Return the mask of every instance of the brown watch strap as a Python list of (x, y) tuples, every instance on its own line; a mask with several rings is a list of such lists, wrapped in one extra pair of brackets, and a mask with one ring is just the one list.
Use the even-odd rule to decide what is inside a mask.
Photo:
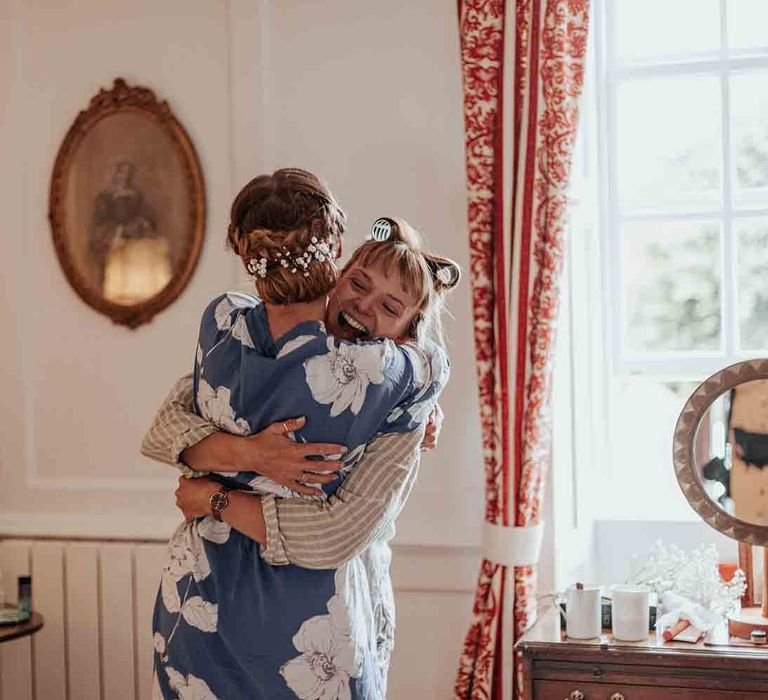
[(229, 505), (228, 493), (231, 490), (223, 486), (218, 491), (210, 496), (209, 501), (211, 507), (212, 515), (216, 520), (220, 522), (222, 521), (221, 514)]

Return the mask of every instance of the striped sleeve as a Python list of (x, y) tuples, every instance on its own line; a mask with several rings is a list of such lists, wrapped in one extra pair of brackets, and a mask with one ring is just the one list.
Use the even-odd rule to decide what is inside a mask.
[(327, 501), (321, 502), (278, 498), (268, 495), (261, 497), (267, 533), (267, 544), (261, 548), (262, 559), (273, 565), (292, 564), (312, 569), (336, 568), (363, 551), (387, 532), (402, 509), (416, 480), (420, 458), (420, 447), (424, 434), (424, 425), (415, 431), (377, 436), (369, 445), (363, 457), (344, 482)]
[(182, 451), (218, 431), (217, 427), (195, 414), (193, 408), (193, 385), (192, 374), (187, 374), (176, 382), (155, 416), (151, 425), (142, 442), (141, 453), (148, 458), (178, 467), (187, 475), (198, 474), (181, 463), (179, 458)]

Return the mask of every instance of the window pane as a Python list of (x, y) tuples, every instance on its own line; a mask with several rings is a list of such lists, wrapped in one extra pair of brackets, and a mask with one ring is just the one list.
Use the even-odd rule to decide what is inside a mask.
[(625, 324), (625, 348), (631, 352), (708, 351), (719, 349), (721, 332), (721, 295), (720, 224), (711, 222), (643, 222), (626, 224), (622, 229)]
[(761, 350), (768, 349), (768, 285), (766, 285), (765, 275), (768, 268), (768, 219), (760, 218), (737, 222), (735, 226), (737, 241), (737, 282), (740, 347), (745, 350)]
[(720, 46), (719, 0), (614, 0), (612, 4), (615, 32), (615, 49), (617, 58), (625, 61), (655, 58), (664, 58), (717, 53)]
[(617, 151), (616, 173), (620, 205), (625, 208), (653, 209), (663, 207), (687, 208), (704, 206), (719, 207), (721, 202), (721, 92), (718, 77), (679, 77), (630, 80), (621, 84), (617, 91), (616, 132)]
[(720, 105), (721, 95), (718, 78), (713, 77), (660, 78), (628, 81), (620, 85), (617, 93), (616, 130), (616, 175), (621, 208), (654, 209), (662, 207), (688, 208), (706, 206), (719, 207), (722, 200), (721, 187)]
[(763, 70), (734, 75), (731, 80), (731, 132), (735, 177), (734, 193), (736, 205), (750, 205), (765, 206), (768, 202), (768, 71)]
[(764, 0), (728, 0), (728, 43), (730, 49), (751, 49), (768, 46), (768, 34), (765, 29), (768, 24), (768, 3)]

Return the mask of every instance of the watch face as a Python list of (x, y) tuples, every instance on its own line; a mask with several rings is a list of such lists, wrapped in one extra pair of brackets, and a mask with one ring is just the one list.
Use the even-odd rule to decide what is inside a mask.
[(211, 506), (214, 511), (220, 511), (224, 509), (228, 504), (228, 497), (226, 493), (221, 492), (217, 492), (211, 496), (210, 500)]

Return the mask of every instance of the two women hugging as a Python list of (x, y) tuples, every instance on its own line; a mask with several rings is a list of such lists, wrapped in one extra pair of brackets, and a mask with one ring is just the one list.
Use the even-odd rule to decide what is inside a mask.
[(201, 478), (181, 479), (176, 499), (187, 520), (174, 535), (155, 608), (155, 693), (162, 698), (184, 697), (191, 688), (202, 698), (384, 698), (394, 622), (387, 539), (416, 477), (419, 450), (448, 374), (440, 317), (445, 295), (459, 282), (459, 268), (452, 261), (423, 251), (417, 232), (402, 219), (377, 219), (369, 239), (356, 250), (340, 274), (335, 264), (342, 251), (346, 217), (328, 188), (309, 172), (288, 168), (247, 183), (232, 205), (228, 242), (253, 278), (257, 296), (229, 292), (213, 300), (202, 315), (192, 381), (182, 379), (155, 419), (142, 447), (146, 455), (194, 469)]

